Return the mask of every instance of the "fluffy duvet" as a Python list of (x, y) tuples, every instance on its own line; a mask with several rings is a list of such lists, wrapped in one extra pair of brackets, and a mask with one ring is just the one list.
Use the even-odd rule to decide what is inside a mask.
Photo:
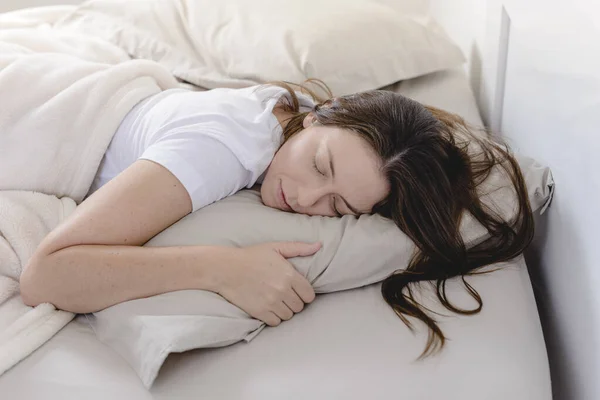
[(69, 8), (48, 8), (0, 16), (0, 330), (0, 375), (41, 345), (72, 319), (73, 314), (56, 310), (51, 304), (43, 304), (33, 309), (24, 305), (20, 299), (18, 287), (19, 277), (29, 258), (44, 236), (64, 219), (85, 196), (112, 136), (125, 114), (141, 99), (178, 84), (171, 73), (154, 61), (130, 60), (121, 49), (95, 38), (65, 31), (53, 30), (49, 25)]

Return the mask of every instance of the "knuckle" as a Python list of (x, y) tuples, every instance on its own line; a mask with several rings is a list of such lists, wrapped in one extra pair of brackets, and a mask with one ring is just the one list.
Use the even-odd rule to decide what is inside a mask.
[(282, 283), (278, 285), (277, 284), (276, 291), (279, 295), (286, 294), (289, 290), (290, 289), (290, 285), (283, 283)]
[(274, 294), (271, 294), (267, 296), (267, 303), (270, 307), (271, 306), (278, 304), (280, 301), (280, 297)]

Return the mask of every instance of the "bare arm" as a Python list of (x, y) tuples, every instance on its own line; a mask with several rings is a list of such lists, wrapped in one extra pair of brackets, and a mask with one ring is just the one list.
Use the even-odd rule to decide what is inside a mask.
[[(119, 302), (172, 290), (189, 288), (191, 283), (202, 279), (202, 274), (191, 270), (190, 264), (195, 257), (184, 257), (185, 251), (177, 248), (149, 248), (139, 247), (153, 236), (191, 211), (191, 201), (184, 187), (168, 170), (150, 161), (140, 160), (84, 201), (67, 220), (45, 238), (30, 261), (21, 278), (21, 290), (24, 301), (31, 306), (48, 301), (60, 308), (75, 312), (87, 312), (96, 311)], [(176, 263), (170, 260), (186, 261)]]
[(25, 303), (32, 306), (45, 302), (49, 302), (64, 310), (80, 313), (94, 312), (124, 301), (182, 289), (203, 289), (218, 292), (253, 316), (273, 325), (301, 310), (305, 302), (311, 302), (315, 295), (309, 284), (284, 258), (313, 254), (319, 247), (302, 244), (273, 244), (244, 249), (194, 246), (182, 247), (140, 247), (149, 239), (190, 212), (192, 207), (188, 193), (175, 176), (162, 166), (147, 160), (139, 160), (83, 202), (68, 219), (44, 239), (21, 276), (21, 293)]
[(24, 303), (34, 306), (43, 302), (49, 302), (61, 309), (78, 313), (95, 312), (124, 301), (185, 289), (202, 289), (216, 291), (216, 277), (212, 270), (227, 253), (222, 248), (212, 247), (176, 247), (150, 248), (131, 246), (78, 245), (63, 249), (49, 255), (42, 256), (32, 264), (30, 272), (36, 270), (36, 277), (32, 279), (25, 273), (21, 283)]

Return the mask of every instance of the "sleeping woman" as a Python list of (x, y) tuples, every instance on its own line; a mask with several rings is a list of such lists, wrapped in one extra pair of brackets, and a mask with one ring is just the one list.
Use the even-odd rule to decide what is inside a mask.
[[(444, 336), (432, 316), (413, 297), (411, 287), (417, 281), (434, 281), (438, 299), (449, 310), (464, 314), (478, 313), (483, 302), (475, 290), (465, 282), (466, 289), (480, 305), (471, 311), (457, 308), (445, 297), (445, 282), (449, 278), (471, 274), (490, 264), (512, 259), (524, 250), (533, 237), (533, 219), (524, 180), (516, 160), (506, 146), (484, 132), (469, 127), (460, 117), (419, 103), (394, 92), (376, 90), (339, 97), (319, 98), (312, 91), (282, 83), (239, 89), (217, 89), (201, 92), (179, 89), (166, 90), (139, 102), (121, 122), (104, 156), (88, 196), (72, 215), (44, 239), (22, 274), (21, 283), (22, 299), (31, 307), (47, 301), (62, 309), (77, 313), (94, 312), (124, 301), (185, 289), (211, 290), (272, 327), (291, 318), (316, 297), (310, 283), (292, 267), (287, 258), (309, 256), (320, 250), (320, 243), (269, 243), (243, 248), (208, 246), (168, 247), (142, 247), (148, 240), (189, 213), (258, 183), (263, 204), (286, 212), (323, 216), (375, 214), (391, 219), (419, 248), (408, 267), (388, 277), (382, 285), (383, 297), (407, 325), (411, 316), (425, 322), (430, 332), (425, 354), (444, 344)], [(518, 198), (518, 214), (510, 221), (504, 221), (481, 203), (476, 188), (496, 166), (508, 171)], [(458, 229), (464, 212), (470, 213), (491, 233), (487, 239), (467, 249)]]

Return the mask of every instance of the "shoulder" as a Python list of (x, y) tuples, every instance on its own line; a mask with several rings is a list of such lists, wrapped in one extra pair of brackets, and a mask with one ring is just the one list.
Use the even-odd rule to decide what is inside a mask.
[[(224, 117), (228, 119), (249, 119), (256, 121), (257, 116), (265, 115), (265, 119), (283, 97), (290, 97), (289, 92), (284, 88), (274, 85), (257, 85), (243, 88), (220, 88), (196, 91), (182, 88), (166, 90), (146, 100), (136, 107), (139, 114), (155, 116), (165, 119), (174, 119), (193, 116), (200, 117)], [(302, 108), (312, 109), (314, 104), (311, 98), (296, 91), (296, 95)]]

